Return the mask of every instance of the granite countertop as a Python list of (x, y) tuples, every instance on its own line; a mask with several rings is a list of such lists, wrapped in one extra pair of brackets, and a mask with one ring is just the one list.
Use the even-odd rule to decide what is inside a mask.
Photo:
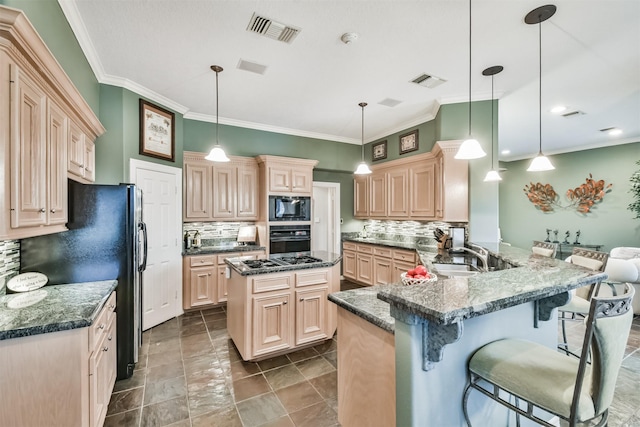
[(240, 252), (255, 251), (266, 250), (266, 247), (257, 245), (239, 245), (235, 242), (230, 242), (222, 244), (214, 245), (208, 245), (197, 248), (192, 248), (183, 250), (182, 254), (183, 256), (200, 255), (224, 253), (231, 253)]
[[(332, 267), (342, 260), (342, 255), (325, 251), (311, 251), (309, 252), (304, 252), (304, 254), (323, 260), (321, 262), (304, 264), (286, 265), (279, 265), (274, 267), (256, 268), (250, 268), (242, 263), (244, 257), (230, 258), (225, 259), (225, 261), (231, 268), (242, 276), (266, 274), (288, 271), (328, 267)], [(290, 254), (278, 254), (276, 255), (271, 255), (269, 259), (279, 258)]]
[(50, 285), (30, 292), (10, 294), (0, 296), (0, 340), (22, 337), (85, 327), (90, 326), (93, 322), (117, 284), (116, 280), (59, 285)]
[(379, 299), (377, 295), (381, 288), (389, 286), (389, 284), (384, 286), (376, 286), (337, 292), (329, 295), (328, 299), (340, 307), (345, 309), (379, 327), (391, 333), (395, 333), (395, 319), (390, 315), (390, 304)]
[[(607, 274), (591, 271), (560, 260), (533, 255), (531, 251), (503, 244), (479, 242), (475, 243), (489, 250), (490, 254), (513, 267), (509, 269), (480, 273), (473, 276), (452, 278), (439, 277), (437, 282), (415, 286), (403, 286), (400, 282), (390, 285), (334, 293), (328, 298), (340, 306), (379, 326), (387, 322), (387, 309), (382, 307), (371, 310), (371, 293), (374, 288), (379, 299), (402, 310), (440, 324), (449, 324), (465, 319), (479, 316), (517, 305), (552, 296), (605, 279)], [(477, 258), (470, 254), (449, 254), (434, 247), (412, 243), (399, 243), (387, 240), (379, 241), (374, 239), (346, 238), (345, 240), (416, 250), (422, 262), (430, 271), (435, 263), (474, 264)], [(380, 317), (374, 313), (384, 313)]]

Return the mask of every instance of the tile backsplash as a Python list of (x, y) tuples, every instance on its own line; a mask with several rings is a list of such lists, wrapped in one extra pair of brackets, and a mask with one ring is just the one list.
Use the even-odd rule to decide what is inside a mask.
[(4, 241), (0, 241), (0, 290), (3, 289), (7, 280), (19, 273), (20, 263), (20, 244), (19, 240), (6, 240)]
[(190, 222), (188, 223), (183, 223), (183, 235), (187, 230), (192, 236), (194, 231), (199, 231), (202, 239), (209, 239), (232, 240), (238, 239), (237, 238), (240, 226), (254, 225), (254, 222)]
[(366, 232), (369, 237), (374, 237), (385, 240), (390, 240), (408, 242), (413, 242), (428, 246), (436, 246), (437, 243), (434, 237), (434, 232), (437, 227), (447, 233), (450, 226), (459, 226), (466, 227), (466, 223), (450, 223), (438, 221), (425, 223), (414, 221), (392, 221), (368, 220), (364, 222), (363, 232), (366, 228)]

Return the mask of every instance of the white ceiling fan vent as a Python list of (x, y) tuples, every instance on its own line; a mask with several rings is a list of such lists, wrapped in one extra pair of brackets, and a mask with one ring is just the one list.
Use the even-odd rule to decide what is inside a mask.
[(424, 73), (412, 80), (410, 82), (429, 88), (434, 88), (446, 82), (444, 79), (431, 75)]
[(285, 42), (290, 44), (301, 30), (301, 29), (277, 22), (265, 17), (260, 16), (255, 13), (252, 16), (246, 31), (254, 32), (275, 40)]
[(576, 110), (574, 111), (573, 111), (562, 114), (562, 117), (569, 118), (575, 117), (576, 116), (585, 115), (584, 111)]

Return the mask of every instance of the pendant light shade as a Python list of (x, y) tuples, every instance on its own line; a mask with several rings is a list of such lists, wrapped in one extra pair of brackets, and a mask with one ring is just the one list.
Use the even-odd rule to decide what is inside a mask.
[(494, 76), (502, 71), (504, 67), (497, 65), (483, 70), (482, 74), (486, 76), (491, 76), (491, 99), (492, 103), (491, 106), (492, 112), (491, 131), (492, 129), (491, 138), (491, 162), (492, 168), (487, 174), (484, 179), (485, 182), (501, 181), (502, 179), (500, 176), (494, 163), (494, 104), (493, 106), (494, 98)]
[(471, 57), (472, 49), (472, 25), (471, 0), (469, 0), (469, 89), (468, 112), (468, 130), (469, 138), (462, 143), (454, 157), (456, 159), (465, 159), (470, 160), (484, 157), (486, 154), (477, 140), (471, 136), (471, 109), (472, 87), (471, 83), (472, 79), (471, 73), (472, 67)]
[(219, 143), (218, 137), (219, 119), (218, 96), (218, 73), (224, 71), (222, 67), (216, 65), (212, 65), (211, 68), (216, 74), (216, 137), (215, 144), (209, 153), (204, 159), (215, 162), (229, 162), (230, 160)]
[(372, 172), (369, 167), (364, 160), (364, 108), (369, 104), (362, 102), (358, 104), (362, 110), (361, 133), (361, 162), (358, 166), (354, 174), (359, 175), (371, 174)]
[(542, 60), (541, 23), (545, 21), (555, 14), (556, 10), (556, 5), (546, 5), (537, 8), (528, 13), (525, 17), (525, 23), (532, 25), (537, 24), (539, 28), (539, 153), (532, 161), (527, 171), (531, 172), (546, 171), (556, 169), (542, 152), (541, 144), (542, 142), (542, 104), (542, 67), (541, 62)]

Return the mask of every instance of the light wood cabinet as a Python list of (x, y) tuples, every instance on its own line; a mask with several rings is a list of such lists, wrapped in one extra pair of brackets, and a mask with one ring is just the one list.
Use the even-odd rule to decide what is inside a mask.
[(250, 276), (242, 276), (232, 269), (227, 306), (227, 327), (230, 335), (244, 360), (258, 360), (289, 352), (295, 349), (315, 344), (332, 337), (336, 330), (336, 306), (328, 301), (328, 293), (339, 291), (339, 266)]
[(265, 256), (265, 251), (249, 251), (245, 252), (240, 252), (200, 255), (183, 256), (183, 309), (200, 308), (223, 303), (227, 301), (228, 290), (226, 258), (245, 257), (248, 259), (254, 259)]
[(356, 255), (356, 280), (363, 284), (369, 285), (373, 285), (373, 270), (374, 260), (373, 255), (369, 254), (365, 254), (358, 252)]
[(388, 258), (375, 257), (373, 267), (374, 268), (373, 275), (373, 284), (375, 285), (393, 283), (393, 269), (392, 260)]
[(312, 160), (265, 155), (261, 155), (256, 158), (259, 165), (261, 179), (265, 180), (265, 189), (268, 194), (283, 195), (305, 195), (310, 196), (312, 192), (313, 178), (313, 168), (319, 162)]
[(468, 222), (468, 161), (454, 159), (455, 153), (460, 144), (458, 141), (441, 141), (436, 143), (431, 152), (391, 161), (372, 167), (373, 173), (366, 177), (354, 176), (354, 214), (356, 218), (392, 219), (425, 220), (429, 221), (438, 220), (454, 222)]
[[(343, 277), (364, 285), (374, 285), (395, 283), (400, 281), (400, 273), (405, 272), (415, 267), (418, 261), (417, 254), (413, 251), (372, 244), (365, 244), (350, 242), (343, 242)], [(350, 263), (355, 263), (355, 274), (351, 271), (347, 274), (347, 267), (344, 267), (348, 261)], [(347, 261), (347, 254), (352, 260)]]
[(206, 153), (185, 152), (183, 170), (184, 199), (183, 218), (184, 222), (197, 221), (252, 221), (258, 219), (258, 166), (254, 159), (234, 156), (230, 156), (232, 162), (221, 164), (215, 164), (204, 159)]
[[(70, 125), (75, 122), (82, 129), (84, 141), (91, 143), (105, 131), (96, 117), (21, 11), (0, 6), (3, 24), (0, 29), (0, 39), (4, 42), (0, 54), (0, 92), (6, 102), (0, 104), (0, 211), (6, 213), (0, 216), (0, 240), (17, 239), (65, 231), (67, 219), (67, 177), (88, 182), (85, 178), (77, 178), (68, 172), (68, 158), (75, 158), (75, 153), (70, 151), (72, 134)], [(91, 166), (93, 175), (96, 167)]]
[(357, 280), (356, 265), (356, 252), (353, 250), (348, 250), (343, 247), (343, 255), (342, 262), (343, 274), (344, 278), (352, 280)]
[(67, 167), (69, 177), (81, 182), (95, 182), (95, 146), (94, 142), (90, 140), (78, 125), (71, 120), (69, 123), (69, 135), (67, 145), (68, 160)]
[(0, 401), (0, 426), (81, 426), (98, 427), (103, 425), (112, 391), (116, 380), (116, 300), (114, 291), (90, 326), (86, 327), (4, 340), (0, 342), (0, 391), (3, 397)]

